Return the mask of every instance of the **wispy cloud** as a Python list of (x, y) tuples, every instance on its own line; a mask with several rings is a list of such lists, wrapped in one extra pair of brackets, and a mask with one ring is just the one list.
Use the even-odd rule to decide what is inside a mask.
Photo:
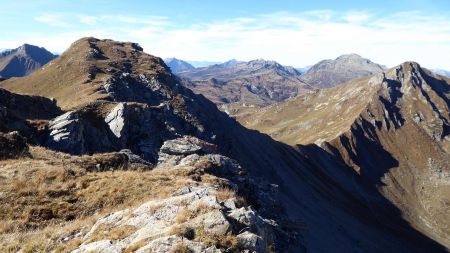
[[(246, 60), (261, 58), (273, 59), (285, 64), (300, 66), (313, 63), (325, 58), (334, 58), (341, 54), (355, 52), (380, 63), (392, 66), (407, 60), (415, 60), (426, 66), (450, 69), (448, 61), (450, 54), (450, 14), (430, 15), (416, 11), (402, 12), (386, 15), (365, 11), (338, 12), (329, 10), (316, 10), (298, 13), (288, 12), (280, 12), (204, 23), (184, 24), (177, 23), (168, 17), (148, 16), (109, 15), (91, 16), (72, 14), (47, 14), (36, 17), (36, 21), (52, 26), (71, 27), (70, 32), (50, 35), (41, 45), (48, 47), (55, 51), (61, 51), (80, 35), (87, 35), (120, 40), (135, 41), (143, 45), (147, 52), (163, 57), (174, 56), (190, 60), (207, 60), (222, 61), (231, 58)], [(28, 38), (27, 42), (37, 41), (39, 38)], [(0, 41), (0, 47), (10, 47), (4, 45)]]
[(70, 27), (69, 21), (68, 23), (66, 20), (66, 18), (64, 14), (60, 13), (51, 13), (49, 14), (44, 14), (36, 17), (35, 20), (41, 23), (48, 24), (46, 25), (57, 27), (61, 27), (65, 28)]

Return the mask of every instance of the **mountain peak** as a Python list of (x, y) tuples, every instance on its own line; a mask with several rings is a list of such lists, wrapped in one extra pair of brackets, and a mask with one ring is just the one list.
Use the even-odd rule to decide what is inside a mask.
[(178, 73), (194, 69), (196, 68), (189, 63), (185, 61), (172, 57), (170, 58), (168, 58), (164, 59), (165, 64), (170, 68), (172, 72), (177, 73)]
[(337, 57), (336, 60), (341, 59), (359, 59), (364, 58), (358, 54), (354, 53), (349, 53), (351, 54), (344, 54)]
[(32, 45), (26, 43), (15, 49), (10, 50), (0, 53), (0, 76), (3, 76), (5, 78), (15, 77), (19, 77), (27, 75), (31, 73), (55, 58), (57, 57), (51, 53), (44, 48)]
[(383, 71), (384, 67), (378, 64), (374, 63), (368, 59), (364, 58), (357, 54), (345, 54), (347, 55), (342, 55), (333, 60), (324, 60), (314, 65), (305, 73), (300, 77), (303, 81), (314, 87), (321, 88), (327, 88), (350, 81), (352, 79), (372, 75)]

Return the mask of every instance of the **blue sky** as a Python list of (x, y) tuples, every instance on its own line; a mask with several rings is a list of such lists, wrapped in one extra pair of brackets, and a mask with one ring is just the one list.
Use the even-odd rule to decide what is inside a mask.
[(162, 57), (175, 57), (188, 60), (224, 61), (233, 58), (244, 60), (260, 58), (275, 60), (287, 65), (300, 66), (310, 65), (322, 59), (334, 58), (344, 53), (357, 53), (389, 67), (408, 60), (414, 60), (427, 67), (450, 69), (450, 1), (446, 0), (344, 1), (296, 1), (290, 0), (228, 1), (184, 0), (177, 1), (51, 0), (22, 1), (0, 0), (0, 48), (14, 48), (25, 42), (45, 47), (54, 52), (62, 52), (76, 39), (87, 36), (137, 42), (143, 46), (146, 52)]

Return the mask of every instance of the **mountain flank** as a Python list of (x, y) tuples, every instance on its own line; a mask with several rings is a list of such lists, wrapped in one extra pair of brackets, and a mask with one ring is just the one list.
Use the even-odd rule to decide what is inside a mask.
[[(388, 208), (386, 200), (398, 208), (409, 224), (426, 235), (448, 246), (449, 224), (448, 204), (450, 171), (450, 119), (449, 115), (450, 87), (449, 79), (435, 74), (413, 62), (408, 62), (370, 77), (353, 80), (345, 84), (328, 89), (318, 90), (266, 108), (240, 119), (247, 126), (269, 134), (277, 139), (295, 146), (316, 166), (325, 170), (336, 181), (354, 180), (362, 183), (359, 192), (375, 212), (392, 212), (392, 206)], [(347, 177), (340, 177), (334, 174), (341, 169), (349, 173)], [(380, 222), (391, 223), (379, 216)]]

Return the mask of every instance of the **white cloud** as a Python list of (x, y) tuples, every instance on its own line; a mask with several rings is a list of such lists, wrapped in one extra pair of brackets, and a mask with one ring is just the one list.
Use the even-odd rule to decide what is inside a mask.
[(344, 20), (345, 20), (350, 23), (357, 23), (367, 21), (371, 16), (369, 13), (365, 12), (351, 12), (344, 15)]
[[(148, 53), (164, 57), (174, 56), (188, 60), (200, 60), (223, 61), (233, 58), (244, 60), (259, 58), (273, 59), (285, 64), (297, 66), (309, 65), (326, 58), (333, 58), (345, 53), (356, 53), (380, 63), (392, 66), (408, 60), (414, 60), (428, 67), (450, 69), (450, 15), (428, 15), (417, 11), (396, 13), (389, 15), (381, 15), (364, 11), (336, 12), (328, 10), (318, 10), (298, 13), (284, 12), (271, 13), (257, 16), (215, 21), (207, 23), (185, 24), (178, 24), (166, 17), (147, 16), (143, 17), (119, 15), (87, 16), (77, 16), (80, 26), (89, 24), (90, 29), (74, 29), (69, 33), (53, 34), (43, 39), (32, 35), (22, 38), (29, 42), (36, 41), (54, 51), (61, 51), (79, 37), (88, 35), (97, 37), (139, 42)], [(60, 26), (67, 25), (68, 21), (58, 16), (47, 15), (36, 18), (39, 22)], [(0, 47), (11, 47), (7, 41), (1, 41)]]
[(78, 17), (80, 22), (84, 24), (91, 25), (92, 25), (96, 24), (99, 20), (99, 18), (95, 16), (79, 15)]
[(70, 27), (70, 25), (69, 23), (65, 21), (65, 17), (63, 14), (57, 13), (53, 13), (51, 14), (44, 14), (36, 17), (35, 20), (41, 23), (43, 23), (51, 26), (60, 27)]

